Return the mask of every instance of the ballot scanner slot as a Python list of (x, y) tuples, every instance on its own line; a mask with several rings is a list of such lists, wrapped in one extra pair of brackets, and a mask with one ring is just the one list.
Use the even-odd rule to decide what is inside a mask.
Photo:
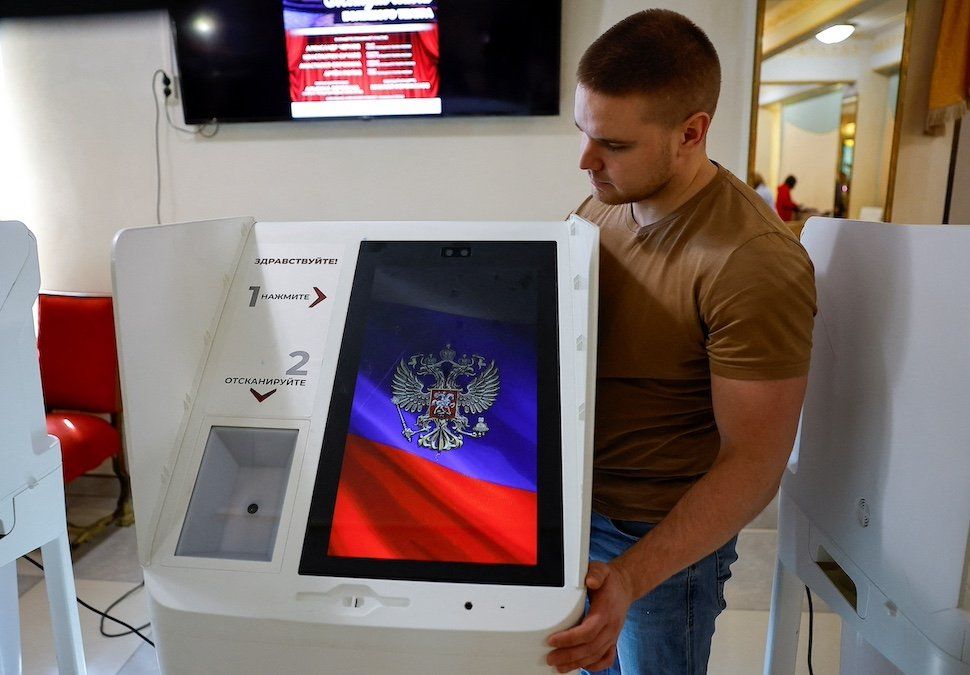
[(816, 564), (853, 610), (858, 614), (859, 608), (857, 586), (849, 575), (824, 547), (819, 544), (815, 558)]
[(271, 561), (299, 433), (297, 429), (220, 426), (211, 426), (199, 470), (176, 549), (174, 555), (234, 560)]

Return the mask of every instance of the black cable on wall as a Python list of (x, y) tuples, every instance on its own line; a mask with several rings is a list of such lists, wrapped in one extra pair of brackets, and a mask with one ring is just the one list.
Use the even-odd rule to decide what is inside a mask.
[(187, 128), (177, 125), (171, 118), (167, 103), (167, 99), (173, 95), (173, 81), (163, 69), (156, 69), (152, 76), (151, 85), (152, 95), (155, 108), (154, 139), (156, 175), (156, 196), (155, 207), (156, 223), (161, 224), (160, 210), (161, 194), (161, 168), (159, 132), (160, 120), (159, 81), (161, 85), (162, 105), (165, 110), (165, 117), (169, 126), (176, 131), (205, 138), (211, 138), (218, 133), (220, 126), (217, 119), (194, 128)]

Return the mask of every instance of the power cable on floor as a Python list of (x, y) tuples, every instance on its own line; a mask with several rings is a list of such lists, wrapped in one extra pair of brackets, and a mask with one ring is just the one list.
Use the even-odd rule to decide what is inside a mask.
[[(140, 632), (140, 630), (146, 628), (148, 624), (139, 628), (136, 628), (125, 622), (95, 608), (75, 595), (76, 600), (80, 605), (102, 617), (102, 621), (108, 619), (130, 630), (125, 635), (132, 633), (136, 634), (144, 641), (155, 648), (155, 643)], [(21, 556), (28, 562), (43, 571), (44, 569), (43, 565), (26, 554)], [(109, 607), (109, 610), (116, 605), (128, 595), (138, 588), (137, 586)], [(108, 635), (108, 637), (116, 637), (116, 635)]]
[[(122, 637), (133, 634), (136, 630), (140, 631), (147, 628), (151, 625), (149, 621), (137, 628), (118, 633), (108, 633), (105, 629), (105, 616), (101, 616), (99, 623), (99, 630), (101, 635), (108, 638), (115, 638)], [(125, 593), (107, 607), (104, 611), (106, 615), (113, 609), (122, 602), (144, 586), (144, 580), (137, 585)]]

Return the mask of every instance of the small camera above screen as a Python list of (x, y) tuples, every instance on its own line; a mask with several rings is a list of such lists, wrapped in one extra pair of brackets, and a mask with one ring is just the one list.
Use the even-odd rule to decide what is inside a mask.
[(472, 254), (471, 247), (467, 246), (445, 246), (447, 247), (442, 247), (441, 252), (442, 257), (451, 258), (466, 258), (471, 257)]

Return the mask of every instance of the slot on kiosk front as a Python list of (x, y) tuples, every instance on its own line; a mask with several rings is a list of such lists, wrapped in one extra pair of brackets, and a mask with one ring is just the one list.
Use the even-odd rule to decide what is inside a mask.
[(492, 673), (547, 672), (545, 637), (576, 622), (583, 610), (588, 530), (598, 245), (597, 229), (577, 218), (557, 223), (266, 223), (237, 219), (124, 230), (115, 241), (115, 276), (120, 352), (139, 546), (162, 672)]

